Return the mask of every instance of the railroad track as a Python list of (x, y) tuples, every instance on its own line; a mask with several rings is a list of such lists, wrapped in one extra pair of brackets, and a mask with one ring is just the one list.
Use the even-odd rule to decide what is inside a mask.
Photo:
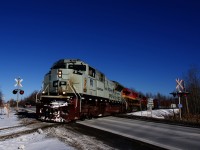
[(32, 133), (40, 129), (44, 129), (50, 127), (55, 127), (59, 125), (59, 124), (54, 123), (50, 123), (44, 122), (35, 121), (27, 124), (15, 126), (3, 128), (0, 129), (0, 140), (6, 140), (11, 138), (15, 138), (19, 136), (27, 134)]
[[(22, 138), (25, 134), (25, 136), (29, 134), (37, 135), (37, 133), (45, 135), (45, 138), (50, 138), (57, 139), (68, 146), (72, 147), (75, 149), (81, 150), (90, 149), (109, 150), (115, 150), (115, 149), (101, 141), (93, 137), (95, 137), (96, 136), (89, 137), (91, 136), (83, 134), (84, 132), (79, 132), (85, 129), (83, 128), (85, 127), (79, 127), (74, 123), (62, 124), (64, 123), (54, 123), (40, 122), (36, 122), (29, 125), (22, 125), (13, 127), (5, 128), (0, 130), (0, 143), (1, 141), (3, 142), (8, 140), (18, 138), (19, 138), (20, 142)], [(14, 130), (12, 133), (8, 133), (3, 135), (2, 136), (1, 131), (4, 132), (7, 130), (9, 131)], [(26, 144), (19, 144), (18, 142), (18, 149), (20, 149), (19, 147), (24, 145)], [(24, 128), (23, 130), (20, 128)], [(22, 142), (23, 143), (24, 139)], [(31, 142), (30, 140), (29, 143)]]

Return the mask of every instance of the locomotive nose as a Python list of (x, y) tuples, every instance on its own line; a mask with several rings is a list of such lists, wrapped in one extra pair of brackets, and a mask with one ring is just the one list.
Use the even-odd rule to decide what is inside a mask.
[(53, 85), (52, 90), (53, 91), (59, 95), (66, 95), (67, 93), (67, 82), (65, 81), (59, 80), (55, 80), (57, 81), (53, 81)]

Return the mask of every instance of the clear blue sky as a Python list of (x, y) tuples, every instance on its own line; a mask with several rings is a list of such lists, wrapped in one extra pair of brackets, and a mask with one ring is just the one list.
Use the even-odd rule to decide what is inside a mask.
[(132, 0), (52, 0), (7, 0), (0, 2), (0, 48), (1, 52), (0, 67), (1, 72), (0, 79), (0, 89), (3, 93), (6, 100), (12, 98), (16, 99), (16, 95), (11, 94), (15, 83), (14, 79), (20, 76), (23, 80), (22, 84), (25, 92), (22, 98), (26, 97), (34, 91), (41, 88), (43, 78), (53, 63), (59, 59), (66, 58), (78, 58), (86, 62), (104, 73), (109, 79), (117, 81), (127, 87), (132, 88), (145, 93), (149, 92), (154, 93), (160, 92), (162, 94), (167, 95), (175, 89), (175, 79), (182, 76), (192, 65), (200, 66), (200, 1), (196, 0)]

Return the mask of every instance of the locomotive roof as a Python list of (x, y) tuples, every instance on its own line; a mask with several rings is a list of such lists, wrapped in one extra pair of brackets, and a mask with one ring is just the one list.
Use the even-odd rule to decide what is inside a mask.
[(55, 65), (56, 66), (59, 64), (65, 63), (69, 62), (70, 64), (70, 62), (73, 63), (77, 62), (86, 63), (84, 62), (79, 59), (61, 59), (57, 61), (52, 65), (51, 69), (52, 67), (53, 69)]
[(59, 60), (55, 63), (63, 62), (67, 63), (65, 62), (73, 62), (71, 63), (75, 62), (73, 63), (78, 62), (83, 62), (84, 63), (82, 60), (78, 59), (61, 59)]
[[(61, 59), (57, 61), (52, 65), (51, 69), (54, 68), (54, 67), (60, 65), (58, 64), (69, 63), (74, 63), (78, 62), (84, 64), (88, 64), (86, 63), (80, 59)], [(95, 68), (94, 67), (95, 70), (104, 75), (104, 73), (103, 73), (97, 69)], [(89, 63), (88, 65), (90, 66)], [(92, 65), (91, 67), (93, 68)]]

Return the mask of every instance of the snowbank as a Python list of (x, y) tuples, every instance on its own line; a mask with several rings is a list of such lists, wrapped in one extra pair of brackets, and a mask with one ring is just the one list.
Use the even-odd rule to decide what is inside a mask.
[(151, 110), (144, 111), (142, 111), (130, 113), (126, 114), (128, 115), (142, 116), (156, 118), (160, 119), (164, 119), (165, 117), (172, 116), (179, 113), (179, 109), (157, 109), (159, 110), (155, 110), (149, 111)]
[(0, 150), (74, 150), (74, 148), (69, 146), (64, 143), (60, 141), (56, 138), (46, 138), (46, 134), (42, 133), (43, 134), (36, 132), (35, 133), (24, 135), (17, 138), (10, 139), (5, 141), (0, 141)]
[(7, 110), (5, 110), (4, 113), (1, 114), (0, 112), (0, 128), (4, 128), (14, 126), (16, 126), (20, 124), (20, 120), (16, 117), (18, 116), (14, 114), (17, 112), (14, 110), (10, 110), (8, 114)]

